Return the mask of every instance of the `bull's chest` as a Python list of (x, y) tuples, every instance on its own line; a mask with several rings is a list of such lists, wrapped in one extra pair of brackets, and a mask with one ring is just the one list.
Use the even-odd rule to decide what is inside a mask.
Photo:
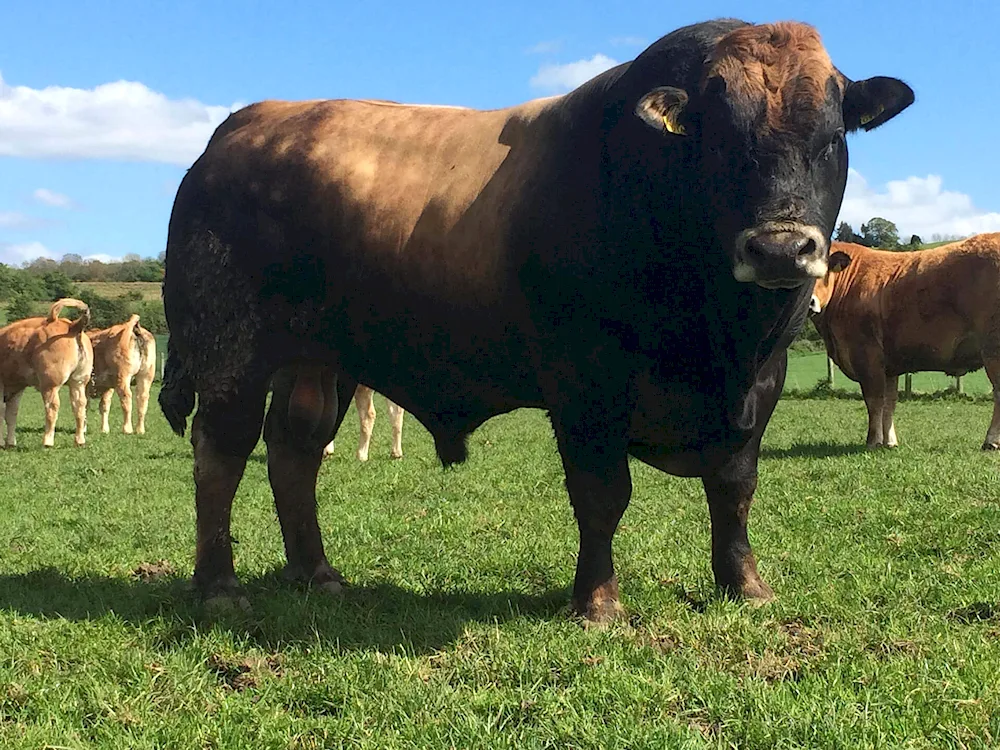
[(725, 416), (727, 410), (722, 398), (722, 384), (697, 376), (676, 380), (654, 378), (649, 372), (641, 374), (636, 382), (638, 400), (630, 424), (630, 454), (668, 473), (683, 476), (701, 476), (725, 459), (745, 441), (745, 435), (732, 428)]

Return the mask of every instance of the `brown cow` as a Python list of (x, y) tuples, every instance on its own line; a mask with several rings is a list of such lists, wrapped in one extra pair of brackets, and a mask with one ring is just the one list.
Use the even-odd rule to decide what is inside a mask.
[[(16, 446), (15, 430), (20, 399), (25, 387), (35, 386), (42, 395), (46, 411), (43, 447), (53, 447), (56, 422), (60, 403), (59, 389), (67, 383), (76, 422), (75, 443), (80, 446), (85, 443), (86, 421), (86, 387), (93, 368), (93, 349), (90, 339), (83, 333), (90, 319), (89, 308), (84, 302), (70, 298), (64, 298), (53, 303), (47, 316), (27, 318), (0, 328), (0, 387), (5, 407), (6, 432), (5, 447)], [(74, 307), (82, 311), (75, 321), (59, 318), (62, 307)]]
[(139, 325), (139, 315), (133, 314), (127, 322), (104, 329), (86, 332), (94, 347), (94, 368), (89, 390), (91, 398), (100, 398), (101, 430), (104, 434), (110, 431), (108, 419), (112, 394), (117, 392), (123, 412), (123, 434), (133, 434), (131, 380), (135, 377), (138, 413), (137, 434), (144, 434), (150, 389), (155, 376), (156, 360), (156, 345), (154, 336)]
[[(370, 443), (376, 416), (376, 411), (374, 405), (374, 391), (367, 386), (359, 384), (355, 391), (354, 398), (359, 418), (360, 428), (359, 442), (356, 454), (358, 460), (363, 462), (368, 460)], [(390, 453), (391, 458), (398, 459), (403, 457), (401, 437), (405, 410), (386, 397), (392, 430), (392, 443)], [(324, 456), (332, 455), (335, 441), (331, 440), (324, 449)]]
[(204, 598), (224, 605), (240, 601), (230, 531), (231, 503), (263, 426), (268, 468), (291, 578), (339, 592), (342, 578), (326, 559), (316, 513), (316, 479), (324, 447), (334, 437), (359, 381), (390, 397), (425, 425), (445, 466), (466, 460), (468, 436), (486, 420), (521, 407), (545, 409), (551, 421), (580, 535), (572, 608), (590, 620), (604, 621), (620, 613), (611, 541), (632, 494), (628, 454), (670, 473), (702, 478), (711, 514), (713, 572), (720, 587), (749, 598), (769, 598), (746, 533), (761, 438), (784, 382), (787, 346), (805, 322), (813, 282), (826, 272), (829, 241), (847, 183), (847, 132), (877, 128), (913, 103), (912, 89), (885, 76), (853, 81), (834, 67), (815, 29), (795, 22), (756, 26), (728, 18), (677, 29), (638, 55), (564, 95), (490, 111), (369, 101), (260, 102), (233, 113), (221, 124), (178, 188), (169, 224), (163, 297), (170, 335), (160, 406), (173, 429), (183, 435), (192, 412), (197, 539), (194, 581)]
[(814, 322), (825, 342), (828, 354), (848, 377), (860, 383), (869, 416), (867, 448), (898, 445), (893, 418), (900, 374), (927, 371), (940, 371), (957, 376), (985, 366), (994, 394), (994, 413), (982, 449), (1000, 450), (1000, 234), (982, 234), (956, 243), (917, 252), (893, 252), (869, 249), (860, 245), (836, 242), (832, 246), (828, 274), (816, 283), (810, 306)]

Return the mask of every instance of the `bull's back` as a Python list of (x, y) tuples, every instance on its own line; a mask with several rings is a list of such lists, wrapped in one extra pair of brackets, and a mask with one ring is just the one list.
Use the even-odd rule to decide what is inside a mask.
[[(464, 390), (495, 406), (513, 389), (499, 384), (514, 381), (532, 399), (525, 305), (519, 289), (511, 226), (524, 227), (512, 213), (531, 199), (526, 188), (535, 189), (535, 166), (550, 148), (552, 100), (542, 100), (508, 110), (483, 111), (356, 101), (256, 104), (231, 116), (218, 130), (179, 188), (171, 222), (164, 296), (168, 317), (181, 318), (188, 299), (211, 300), (220, 317), (233, 322), (250, 306), (284, 299), (277, 316), (321, 315), (320, 342), (352, 374), (398, 401), (404, 390), (424, 389), (437, 400), (453, 392), (457, 409)], [(241, 357), (253, 340), (231, 338), (232, 358)], [(180, 340), (189, 335), (171, 321), (172, 335), (190, 351), (200, 344)], [(240, 272), (237, 281), (224, 267)]]
[(426, 295), (464, 294), (481, 300), (497, 297), (507, 268), (509, 211), (530, 175), (544, 138), (532, 126), (548, 105), (541, 101), (509, 110), (481, 111), (461, 108), (401, 105), (383, 102), (337, 100), (312, 102), (264, 102), (239, 111), (223, 124), (192, 171), (191, 189), (222, 205), (212, 221), (229, 219), (231, 235), (241, 234), (265, 263), (307, 248), (340, 265), (342, 274), (364, 277), (373, 273), (388, 275), (398, 285)]

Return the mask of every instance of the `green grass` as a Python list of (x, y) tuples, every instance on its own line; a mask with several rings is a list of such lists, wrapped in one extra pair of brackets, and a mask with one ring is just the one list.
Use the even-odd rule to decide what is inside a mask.
[(141, 294), (144, 301), (157, 301), (161, 299), (161, 282), (77, 282), (77, 286), (81, 289), (90, 291), (104, 297), (111, 298), (121, 297), (129, 293), (137, 292)]
[[(795, 391), (808, 391), (827, 378), (827, 357), (825, 351), (811, 354), (790, 354), (785, 389)], [(927, 394), (954, 389), (955, 379), (940, 372), (922, 372), (913, 374), (913, 392)], [(963, 376), (962, 381), (964, 392), (972, 396), (989, 395), (992, 391), (992, 387), (983, 368)], [(839, 368), (835, 366), (834, 381), (835, 389), (851, 393), (860, 394), (860, 386), (845, 376)], [(902, 376), (899, 381), (900, 393), (905, 385)]]
[(438, 468), (429, 435), (408, 415), (402, 461), (388, 461), (388, 428), (383, 399), (370, 462), (354, 461), (357, 418), (353, 410), (321, 477), (321, 520), (329, 557), (354, 583), (342, 598), (332, 600), (283, 585), (275, 578), (283, 554), (260, 449), (251, 459), (235, 508), (236, 562), (254, 608), (250, 614), (207, 619), (186, 584), (194, 562), (190, 445), (169, 433), (161, 416), (153, 412), (146, 437), (91, 434), (87, 448), (74, 450), (65, 406), (55, 450), (42, 451), (40, 397), (32, 391), (23, 398), (20, 448), (0, 454), (0, 746), (24, 748), (447, 748), (982, 748), (1000, 745), (1000, 457), (978, 451), (990, 414), (983, 403), (911, 401), (900, 403), (897, 422), (902, 448), (864, 453), (865, 412), (860, 400), (782, 400), (766, 436), (760, 488), (750, 527), (763, 572), (778, 600), (758, 608), (719, 598), (711, 581), (707, 511), (700, 484), (634, 464), (635, 495), (615, 542), (623, 598), (631, 619), (604, 632), (583, 629), (565, 615), (577, 544), (575, 528), (549, 426), (539, 411), (522, 411), (494, 419), (471, 437), (469, 463), (447, 473)]

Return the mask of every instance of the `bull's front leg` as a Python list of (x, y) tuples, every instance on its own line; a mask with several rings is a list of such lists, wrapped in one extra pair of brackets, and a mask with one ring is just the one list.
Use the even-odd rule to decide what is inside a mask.
[(703, 478), (711, 519), (712, 551), (712, 566), (716, 584), (725, 591), (743, 598), (765, 600), (773, 598), (773, 589), (759, 576), (756, 560), (748, 538), (747, 525), (750, 508), (757, 485), (756, 460), (754, 455), (752, 465), (746, 460), (734, 460), (720, 472)]
[(594, 623), (608, 622), (623, 614), (612, 554), (612, 541), (620, 520), (630, 501), (632, 486), (627, 459), (628, 397), (623, 395), (618, 399), (575, 406), (552, 415), (559, 449), (566, 476), (566, 484), (579, 529), (579, 552), (572, 597), (573, 611)]

